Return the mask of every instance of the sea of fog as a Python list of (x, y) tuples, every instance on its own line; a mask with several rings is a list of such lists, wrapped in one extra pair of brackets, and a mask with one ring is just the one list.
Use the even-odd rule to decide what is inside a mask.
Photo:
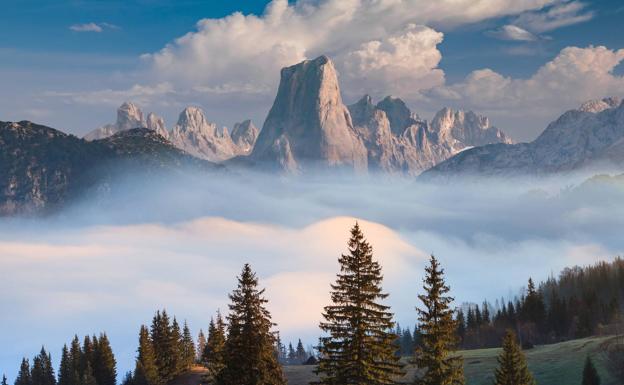
[(329, 300), (329, 286), (336, 274), (338, 256), (345, 251), (350, 227), (358, 220), (384, 269), (384, 289), (391, 294), (388, 300), (401, 326), (414, 326), (425, 261), (432, 252), (441, 260), (457, 304), (512, 297), (520, 293), (529, 276), (540, 281), (568, 266), (615, 258), (624, 251), (624, 185), (618, 182), (584, 183), (588, 175), (535, 179), (475, 179), (431, 184), (407, 178), (372, 175), (355, 177), (342, 175), (294, 177), (224, 173), (150, 176), (128, 175), (111, 189), (101, 189), (59, 213), (42, 218), (0, 219), (0, 373), (6, 373), (12, 383), (22, 356), (33, 357), (44, 343), (58, 363), (62, 345), (74, 336), (107, 331), (115, 350), (120, 375), (133, 367), (139, 325), (150, 322), (155, 310), (164, 308), (189, 324), (195, 336), (217, 310), (227, 311), (227, 294), (234, 288), (242, 263), (249, 262), (258, 274), (284, 342), (300, 339), (310, 345), (316, 342), (321, 309)]

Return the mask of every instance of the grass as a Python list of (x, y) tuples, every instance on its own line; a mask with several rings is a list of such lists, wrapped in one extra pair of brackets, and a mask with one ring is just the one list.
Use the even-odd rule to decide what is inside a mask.
[[(604, 357), (603, 353), (609, 343), (613, 342), (614, 337), (592, 337), (548, 345), (538, 346), (532, 349), (525, 351), (530, 369), (533, 373), (538, 385), (570, 385), (581, 384), (583, 366), (586, 356), (590, 355), (598, 370), (602, 380), (601, 385), (619, 385), (618, 381), (610, 377), (605, 367)], [(497, 364), (497, 359), (500, 349), (478, 349), (459, 352), (464, 356), (464, 367), (467, 385), (491, 385), (493, 381), (493, 374)], [(290, 385), (306, 385), (317, 378), (313, 372), (314, 366), (298, 366), (284, 366), (284, 371)], [(408, 373), (402, 380), (408, 383), (412, 379), (415, 371), (409, 364), (406, 368)]]

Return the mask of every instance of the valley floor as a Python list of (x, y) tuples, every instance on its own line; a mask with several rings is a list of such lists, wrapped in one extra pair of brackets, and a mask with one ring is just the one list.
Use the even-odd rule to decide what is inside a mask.
[[(538, 385), (580, 385), (584, 362), (587, 355), (591, 356), (600, 374), (602, 380), (601, 385), (619, 385), (618, 381), (610, 377), (605, 366), (605, 358), (604, 353), (609, 345), (615, 341), (616, 337), (611, 336), (607, 337), (594, 337), (569, 341), (556, 344), (539, 346), (529, 350), (525, 351), (530, 369), (534, 375)], [(493, 383), (493, 374), (497, 364), (497, 359), (500, 349), (479, 349), (460, 352), (464, 357), (464, 368), (467, 381), (465, 385), (489, 385)], [(289, 385), (307, 385), (317, 379), (313, 371), (316, 366), (293, 365), (283, 367)], [(192, 371), (178, 378), (172, 385), (200, 385), (205, 369), (196, 366)], [(407, 374), (400, 382), (411, 383), (415, 373), (415, 368), (409, 364), (409, 359), (405, 358)]]
[[(618, 385), (617, 381), (609, 376), (605, 366), (604, 350), (607, 346), (614, 341), (615, 337), (592, 337), (548, 345), (538, 346), (525, 352), (530, 368), (534, 375), (538, 385), (580, 385), (585, 358), (589, 354), (596, 365), (602, 379), (601, 385)], [(497, 364), (497, 359), (500, 349), (479, 349), (460, 352), (464, 357), (465, 363), (464, 367), (467, 385), (489, 385), (493, 383), (493, 374)], [(315, 366), (284, 366), (284, 371), (288, 380), (288, 385), (306, 385), (317, 378), (313, 372)], [(413, 366), (407, 365), (407, 374), (402, 381), (410, 384), (415, 371)], [(404, 359), (406, 364), (410, 360)]]

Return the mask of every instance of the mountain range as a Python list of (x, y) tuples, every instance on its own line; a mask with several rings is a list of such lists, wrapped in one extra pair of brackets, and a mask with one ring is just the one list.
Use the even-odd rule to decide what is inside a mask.
[(491, 125), (488, 119), (473, 112), (442, 108), (429, 122), (412, 112), (401, 99), (389, 96), (375, 103), (368, 94), (349, 106), (343, 103), (336, 71), (329, 57), (323, 56), (282, 69), (276, 98), (260, 131), (249, 119), (236, 124), (231, 131), (210, 122), (200, 108), (192, 106), (185, 108), (172, 128), (168, 130), (163, 119), (152, 112), (145, 117), (137, 105), (126, 101), (118, 110), (116, 122), (96, 129), (81, 139), (52, 128), (29, 122), (0, 122), (0, 215), (51, 210), (78, 196), (109, 188), (120, 173), (130, 170), (144, 173), (168, 171), (175, 172), (187, 167), (202, 170), (249, 168), (299, 174), (318, 169), (330, 169), (361, 173), (376, 171), (428, 178), (471, 174), (503, 176), (565, 172), (602, 164), (621, 166), (624, 162), (624, 104), (617, 97), (591, 101), (564, 114), (548, 126), (537, 139), (529, 143), (515, 143), (501, 130)]
[(139, 107), (126, 101), (117, 111), (117, 121), (94, 130), (85, 136), (86, 140), (100, 139), (132, 127), (146, 127), (157, 132), (177, 147), (195, 156), (214, 162), (224, 162), (232, 166), (244, 165), (293, 172), (303, 172), (310, 168), (344, 168), (362, 172), (372, 170), (415, 175), (467, 148), (492, 143), (513, 143), (500, 129), (492, 126), (487, 118), (470, 111), (457, 111), (447, 108), (440, 110), (429, 123), (411, 111), (401, 99), (389, 96), (375, 104), (367, 94), (357, 102), (348, 106), (343, 103), (336, 71), (329, 57), (323, 56), (283, 69), (277, 95), (260, 132), (250, 120), (235, 124), (231, 134), (226, 127), (221, 128), (209, 121), (199, 107), (188, 107), (181, 112), (175, 126), (170, 131), (165, 128), (164, 119), (150, 112), (145, 120)]
[(535, 175), (566, 172), (587, 168), (620, 168), (624, 163), (624, 104), (620, 98), (605, 98), (605, 99), (586, 102), (577, 109), (567, 111), (545, 129), (541, 135), (532, 142), (515, 144), (494, 144), (468, 149), (426, 171), (422, 177), (441, 177), (474, 174), (492, 176), (511, 176), (516, 174)]

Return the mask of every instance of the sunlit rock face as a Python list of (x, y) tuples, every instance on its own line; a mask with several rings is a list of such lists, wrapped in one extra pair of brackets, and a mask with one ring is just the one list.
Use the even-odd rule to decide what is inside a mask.
[(308, 60), (293, 66), (282, 69), (280, 83), (277, 95), (251, 154), (251, 159), (260, 164), (293, 172), (302, 170), (309, 166), (352, 169), (358, 171), (367, 170), (367, 151), (362, 141), (355, 132), (348, 109), (343, 105), (334, 64), (325, 55), (313, 60)]
[(164, 138), (171, 141), (175, 146), (194, 156), (214, 162), (221, 162), (239, 155), (247, 155), (251, 152), (258, 134), (258, 130), (250, 120), (236, 124), (232, 136), (229, 135), (227, 128), (218, 128), (216, 124), (209, 121), (199, 107), (186, 107), (179, 116), (177, 124), (169, 131), (166, 126), (164, 119), (154, 113), (150, 112), (145, 120), (142, 111), (138, 106), (130, 102), (124, 102), (117, 111), (117, 121), (113, 124), (106, 125), (91, 132), (83, 137), (87, 140), (94, 140), (107, 138), (118, 133), (135, 128), (146, 128), (155, 132)]
[(472, 112), (456, 111), (446, 107), (438, 112), (430, 124), (411, 111), (400, 98), (386, 97), (374, 106), (370, 97), (366, 95), (356, 103), (348, 107), (351, 114), (355, 129), (367, 148), (369, 169), (412, 175), (416, 175), (467, 148), (493, 143), (511, 143), (510, 139), (499, 129), (491, 126), (488, 119)]

